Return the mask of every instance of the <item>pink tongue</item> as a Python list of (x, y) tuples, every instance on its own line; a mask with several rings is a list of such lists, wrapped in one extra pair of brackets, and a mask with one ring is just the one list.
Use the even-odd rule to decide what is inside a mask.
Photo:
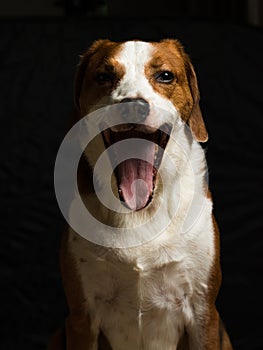
[(142, 152), (145, 160), (137, 159), (128, 159), (124, 161), (118, 165), (119, 181), (119, 188), (121, 191), (122, 196), (127, 206), (132, 210), (137, 210), (141, 209), (145, 207), (148, 201), (153, 189), (153, 168), (155, 148), (153, 143)]

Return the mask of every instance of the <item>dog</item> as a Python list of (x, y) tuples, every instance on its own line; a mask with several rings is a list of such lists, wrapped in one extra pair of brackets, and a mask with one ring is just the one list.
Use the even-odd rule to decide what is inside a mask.
[[(95, 219), (108, 228), (107, 235), (101, 239), (101, 229), (85, 226), (88, 236), (91, 232), (93, 238), (89, 240), (69, 225), (62, 239), (61, 256), (62, 279), (70, 312), (63, 329), (59, 330), (52, 338), (49, 349), (86, 350), (147, 350), (232, 350), (232, 345), (215, 305), (221, 281), (219, 232), (213, 213), (212, 197), (207, 185), (205, 157), (200, 143), (208, 141), (208, 135), (199, 104), (200, 97), (196, 75), (190, 59), (180, 42), (174, 39), (165, 39), (158, 42), (148, 42), (137, 40), (118, 42), (103, 39), (95, 41), (81, 57), (75, 77), (75, 88), (76, 122), (92, 114), (94, 119), (101, 110), (117, 117), (118, 121), (113, 125), (104, 125), (84, 150), (78, 166), (78, 189), (85, 206)], [(119, 200), (122, 210), (112, 209), (98, 198), (98, 193), (103, 187), (106, 176), (103, 170), (94, 175), (100, 155), (112, 145), (116, 160), (110, 179), (114, 201)], [(126, 158), (119, 157), (123, 147), (116, 144), (128, 141)], [(130, 229), (119, 234), (111, 233), (126, 227)], [(136, 156), (131, 155), (135, 148)]]

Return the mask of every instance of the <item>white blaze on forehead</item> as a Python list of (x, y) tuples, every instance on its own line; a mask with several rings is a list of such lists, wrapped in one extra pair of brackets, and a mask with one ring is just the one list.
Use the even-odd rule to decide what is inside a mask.
[(129, 41), (124, 43), (122, 49), (116, 58), (119, 63), (124, 66), (125, 72), (124, 76), (117, 88), (113, 93), (113, 97), (117, 100), (127, 97), (146, 97), (145, 94), (148, 96), (149, 92), (153, 93), (153, 90), (148, 80), (145, 75), (145, 67), (152, 57), (154, 49), (153, 45), (150, 43), (139, 41)]
[(153, 51), (154, 49), (152, 44), (150, 43), (139, 41), (129, 41), (125, 43), (124, 42), (123, 47), (118, 56), (118, 61), (126, 67), (130, 73), (137, 71), (135, 70), (144, 71), (144, 67), (147, 62), (152, 58)]

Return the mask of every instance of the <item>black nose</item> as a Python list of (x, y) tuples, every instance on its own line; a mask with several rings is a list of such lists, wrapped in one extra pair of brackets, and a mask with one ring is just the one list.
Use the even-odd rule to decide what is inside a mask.
[(145, 120), (149, 114), (150, 109), (149, 104), (145, 99), (141, 98), (125, 98), (120, 102), (122, 103), (126, 103), (123, 106), (121, 113), (122, 117), (128, 122), (141, 122)]

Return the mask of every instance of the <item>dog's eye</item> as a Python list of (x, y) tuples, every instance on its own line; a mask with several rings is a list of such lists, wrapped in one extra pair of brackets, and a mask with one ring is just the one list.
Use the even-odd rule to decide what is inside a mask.
[(156, 81), (162, 83), (171, 83), (175, 78), (174, 74), (172, 72), (168, 71), (164, 71), (157, 73), (155, 76)]
[(109, 73), (103, 72), (96, 74), (96, 81), (101, 84), (109, 82), (112, 82), (113, 80), (113, 75)]

